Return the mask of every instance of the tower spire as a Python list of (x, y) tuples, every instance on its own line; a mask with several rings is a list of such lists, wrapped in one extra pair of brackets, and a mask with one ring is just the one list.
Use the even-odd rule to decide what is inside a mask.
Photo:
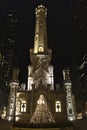
[[(47, 37), (46, 22), (47, 10), (44, 5), (40, 5), (36, 8), (35, 12), (36, 16), (36, 23), (35, 32), (34, 45), (34, 49), (30, 49), (30, 56), (31, 62), (31, 66), (28, 67), (29, 71), (28, 69), (28, 90), (32, 90), (32, 84), (35, 84), (35, 88), (39, 87), (39, 86), (44, 85), (44, 87), (47, 87), (48, 84), (50, 84), (50, 89), (54, 90), (54, 86), (53, 73), (53, 66), (50, 65), (52, 50), (50, 49), (48, 49), (47, 44)], [(40, 84), (41, 82), (41, 85)]]
[(46, 23), (47, 9), (44, 7), (46, 6), (40, 5), (35, 9), (36, 19), (36, 24), (35, 31), (34, 46), (34, 52), (35, 54), (40, 53), (46, 53), (47, 51), (47, 34), (46, 27)]

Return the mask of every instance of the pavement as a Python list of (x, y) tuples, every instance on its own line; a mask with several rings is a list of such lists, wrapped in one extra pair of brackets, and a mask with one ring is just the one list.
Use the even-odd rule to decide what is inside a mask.
[(82, 120), (77, 120), (73, 122), (73, 127), (74, 125), (75, 130), (87, 130), (87, 119), (80, 119)]
[(0, 118), (0, 130), (10, 130), (11, 122), (9, 122), (6, 120), (1, 120)]
[[(77, 120), (73, 122), (74, 130), (87, 130), (87, 119), (82, 119), (84, 120)], [(1, 120), (0, 118), (0, 130), (10, 130), (11, 124), (11, 122), (9, 122), (6, 120)]]

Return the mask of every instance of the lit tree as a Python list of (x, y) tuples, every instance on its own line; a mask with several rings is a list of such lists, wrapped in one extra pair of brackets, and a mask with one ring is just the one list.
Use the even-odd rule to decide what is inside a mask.
[(55, 123), (54, 118), (53, 120), (52, 113), (50, 111), (45, 99), (43, 95), (40, 95), (38, 102), (37, 100), (37, 105), (34, 113), (30, 121), (30, 123), (38, 124), (41, 123), (39, 124), (48, 123)]

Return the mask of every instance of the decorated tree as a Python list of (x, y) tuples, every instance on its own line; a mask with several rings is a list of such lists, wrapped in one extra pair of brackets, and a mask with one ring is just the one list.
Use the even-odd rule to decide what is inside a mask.
[(30, 121), (30, 123), (38, 124), (49, 123), (55, 123), (54, 118), (53, 120), (52, 113), (50, 111), (45, 99), (43, 95), (40, 95), (38, 102), (37, 100), (37, 105), (34, 113)]

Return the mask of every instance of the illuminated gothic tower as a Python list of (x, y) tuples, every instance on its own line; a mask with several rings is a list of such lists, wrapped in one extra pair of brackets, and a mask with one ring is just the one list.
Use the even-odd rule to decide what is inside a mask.
[(48, 49), (47, 44), (47, 34), (46, 23), (47, 9), (43, 6), (41, 5), (37, 7), (35, 11), (36, 15), (36, 25), (35, 32), (34, 45), (34, 49), (30, 49), (30, 53), (31, 65), (29, 65), (28, 70), (28, 88), (26, 89), (31, 90), (32, 90), (32, 84), (34, 84), (36, 89), (39, 85), (40, 87), (40, 84), (44, 85), (44, 87), (47, 87), (48, 83), (50, 85), (50, 89), (53, 90), (54, 90), (54, 83), (53, 70), (53, 66), (50, 65), (51, 55), (52, 51)]
[(16, 106), (16, 94), (18, 91), (19, 87), (19, 83), (18, 78), (19, 70), (16, 68), (14, 68), (13, 71), (13, 77), (10, 83), (10, 92), (8, 105), (7, 112), (7, 120), (11, 121), (15, 120), (15, 116)]
[(66, 100), (67, 108), (67, 112), (68, 120), (72, 121), (75, 120), (76, 113), (75, 112), (75, 107), (74, 96), (72, 94), (72, 83), (70, 79), (69, 72), (69, 70), (67, 69), (63, 71), (64, 84), (66, 93)]

